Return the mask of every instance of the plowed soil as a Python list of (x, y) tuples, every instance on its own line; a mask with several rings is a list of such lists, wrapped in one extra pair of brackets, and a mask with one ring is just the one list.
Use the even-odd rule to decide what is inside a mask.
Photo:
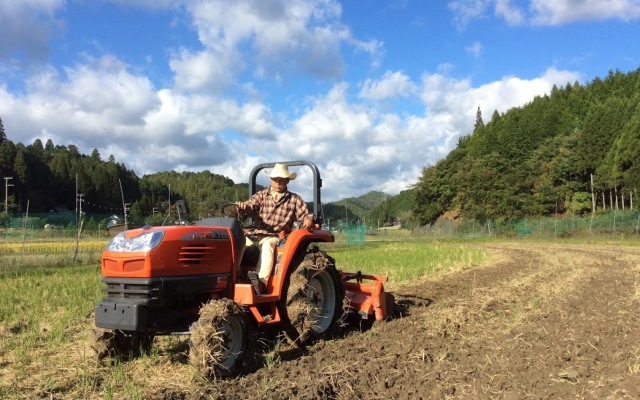
[(198, 385), (187, 392), (164, 389), (159, 395), (164, 397), (246, 399), (441, 399), (466, 398), (517, 399), (608, 399), (640, 398), (640, 252), (637, 248), (601, 246), (502, 244), (486, 246), (491, 256), (482, 264), (397, 288), (394, 292), (400, 313), (394, 320), (376, 324), (369, 329), (352, 329), (339, 338), (314, 345), (304, 353), (282, 351), (274, 363), (249, 370), (236, 379)]

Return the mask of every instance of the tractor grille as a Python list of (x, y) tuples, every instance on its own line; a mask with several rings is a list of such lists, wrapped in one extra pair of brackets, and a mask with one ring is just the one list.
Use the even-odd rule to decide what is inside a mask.
[(185, 267), (194, 266), (205, 264), (210, 264), (213, 260), (213, 247), (202, 244), (190, 244), (182, 247), (180, 251), (178, 260), (181, 265)]
[(208, 274), (181, 276), (146, 278), (129, 278), (103, 277), (102, 281), (105, 285), (102, 290), (107, 294), (102, 301), (114, 304), (120, 303), (144, 305), (152, 307), (161, 307), (192, 299), (197, 299), (199, 295), (209, 299), (212, 292), (221, 292), (228, 288), (231, 276), (230, 272), (222, 274)]
[(106, 282), (106, 287), (102, 289), (108, 294), (108, 297), (120, 299), (131, 299), (150, 300), (158, 297), (159, 289), (159, 282), (151, 283), (141, 283), (119, 282)]

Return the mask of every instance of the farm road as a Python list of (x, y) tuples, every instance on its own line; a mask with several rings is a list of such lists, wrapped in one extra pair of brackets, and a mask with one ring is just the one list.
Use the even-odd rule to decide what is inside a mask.
[(286, 399), (449, 399), (461, 398), (498, 399), (638, 399), (640, 395), (640, 249), (634, 247), (612, 246), (519, 243), (482, 245), (491, 254), (481, 265), (455, 271), (398, 288), (394, 293), (403, 315), (395, 320), (375, 325), (367, 331), (353, 330), (340, 339), (314, 345), (306, 355), (282, 359), (269, 366), (264, 366), (237, 379), (173, 391), (165, 386), (155, 394), (165, 398)]

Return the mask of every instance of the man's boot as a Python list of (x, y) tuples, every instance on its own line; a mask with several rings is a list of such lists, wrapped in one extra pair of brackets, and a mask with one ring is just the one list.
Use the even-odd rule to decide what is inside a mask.
[(257, 295), (260, 295), (262, 291), (261, 288), (261, 282), (258, 277), (257, 273), (254, 271), (249, 271), (248, 270), (247, 275), (250, 281), (253, 286), (254, 290)]

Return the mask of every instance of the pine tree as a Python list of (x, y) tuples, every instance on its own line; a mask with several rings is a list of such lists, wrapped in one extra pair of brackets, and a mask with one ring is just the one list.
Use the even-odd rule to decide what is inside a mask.
[(96, 161), (101, 161), (100, 155), (98, 149), (96, 148), (94, 148), (91, 155), (91, 158)]
[(477, 130), (482, 129), (486, 126), (485, 125), (484, 122), (482, 118), (482, 115), (481, 110), (479, 105), (477, 111), (476, 116), (476, 120), (474, 126), (474, 134)]
[(6, 136), (2, 120), (0, 117), (0, 144), (1, 144), (6, 140)]
[(0, 172), (4, 174), (11, 174), (13, 170), (14, 166), (15, 158), (17, 151), (15, 145), (10, 140), (6, 140), (0, 144)]

